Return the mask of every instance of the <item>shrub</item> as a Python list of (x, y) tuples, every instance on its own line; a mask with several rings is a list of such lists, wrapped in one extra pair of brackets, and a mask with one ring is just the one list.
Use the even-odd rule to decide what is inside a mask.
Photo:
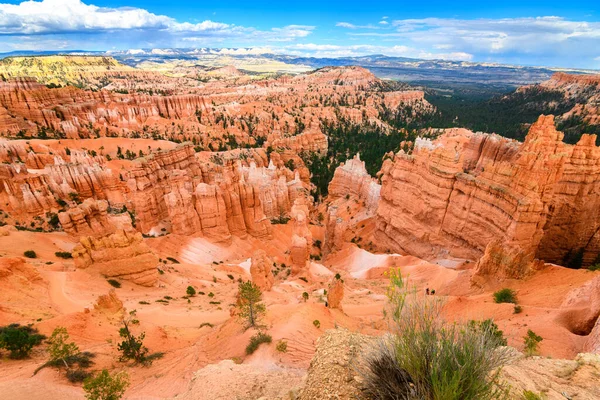
[(234, 276), (230, 274), (227, 274), (227, 277), (231, 280), (235, 280)]
[(309, 294), (307, 292), (303, 292), (302, 295), (303, 300), (306, 302), (309, 298)]
[(120, 288), (121, 287), (121, 283), (118, 281), (114, 279), (108, 279), (107, 282), (112, 286), (116, 288)]
[(150, 303), (146, 301), (139, 301), (139, 304), (144, 305), (149, 305)]
[(314, 320), (313, 323), (313, 324), (318, 330), (320, 327), (320, 321), (318, 320)]
[(37, 255), (35, 251), (31, 250), (28, 250), (24, 252), (24, 256), (28, 258), (33, 258), (31, 259), (37, 258)]
[(33, 328), (30, 326), (22, 326), (18, 324), (12, 324), (4, 327), (0, 327), (0, 347), (8, 351), (9, 351), (9, 357), (13, 359), (22, 359), (27, 357), (34, 346), (40, 345), (46, 337), (38, 333), (37, 329)]
[(88, 378), (84, 381), (83, 388), (86, 394), (86, 400), (116, 400), (121, 399), (124, 394), (126, 389), (129, 385), (128, 375), (124, 372), (122, 372), (112, 375), (105, 369), (96, 375)]
[(196, 291), (192, 286), (188, 286), (186, 290), (186, 293), (187, 295), (192, 297), (196, 295)]
[(498, 347), (501, 342), (497, 327), (489, 320), (467, 324), (448, 323), (440, 317), (444, 303), (441, 297), (419, 296), (417, 290), (407, 290), (403, 281), (399, 270), (391, 270), (390, 275), (390, 285), (388, 289), (388, 307), (385, 311), (385, 315), (390, 318), (390, 325), (393, 329), (392, 334), (380, 339), (364, 357), (364, 362), (358, 364), (358, 369), (372, 398), (381, 399), (392, 399), (407, 398), (456, 400), (495, 399), (505, 392), (499, 378), (500, 368), (507, 362), (509, 354), (506, 348)]
[(262, 343), (271, 343), (272, 341), (272, 337), (268, 334), (260, 332), (251, 337), (250, 342), (246, 348), (246, 354), (249, 355), (255, 352)]
[(542, 397), (536, 393), (532, 391), (526, 390), (524, 390), (523, 395), (523, 400), (542, 400)]
[(359, 366), (358, 373), (362, 377), (364, 397), (368, 399), (384, 400), (391, 399), (409, 399), (416, 398), (414, 391), (411, 390), (412, 380), (406, 370), (402, 369), (397, 361), (397, 355), (394, 340), (390, 338), (376, 340), (374, 344), (370, 347), (362, 357), (362, 362)]
[(55, 256), (61, 258), (65, 259), (69, 259), (72, 258), (72, 253), (68, 252), (55, 252)]
[(507, 341), (503, 334), (503, 331), (499, 329), (496, 323), (491, 319), (487, 319), (482, 321), (475, 321), (473, 320), (469, 321), (469, 327), (479, 330), (482, 334), (490, 340), (495, 342), (496, 346), (507, 346)]
[(514, 290), (507, 288), (505, 288), (498, 291), (493, 294), (495, 303), (510, 303), (517, 304), (516, 293)]
[(72, 383), (78, 383), (82, 382), (86, 379), (91, 376), (91, 373), (83, 369), (71, 369), (67, 370), (66, 375), (67, 379)]
[(180, 262), (176, 259), (172, 257), (167, 257), (165, 258), (175, 264), (179, 264)]
[(600, 263), (592, 265), (591, 264), (588, 268), (589, 271), (600, 271)]
[(277, 343), (276, 348), (276, 350), (283, 353), (287, 352), (287, 341), (281, 340)]
[(201, 328), (206, 326), (212, 328), (214, 325), (213, 324), (208, 322), (205, 322), (203, 323), (198, 327)]
[(522, 311), (522, 306), (518, 305), (515, 305), (513, 311), (514, 314), (520, 314)]
[(525, 346), (524, 351), (526, 356), (530, 356), (534, 355), (538, 353), (538, 348), (539, 344), (543, 339), (542, 337), (536, 334), (530, 329), (529, 329), (527, 333), (524, 337), (524, 342)]

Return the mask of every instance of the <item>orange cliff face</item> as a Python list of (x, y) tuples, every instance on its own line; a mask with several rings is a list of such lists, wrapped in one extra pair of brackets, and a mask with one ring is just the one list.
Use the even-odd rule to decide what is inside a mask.
[(563, 134), (555, 129), (553, 116), (542, 116), (531, 128), (523, 144), (494, 135), (475, 133), (460, 129), (450, 130), (435, 141), (417, 140), (412, 156), (401, 152), (383, 165), (381, 197), (377, 213), (377, 229), (375, 236), (381, 247), (426, 258), (450, 256), (475, 260), (482, 256), (487, 245), (495, 240), (517, 247), (524, 252), (548, 262), (561, 263), (569, 252), (583, 251), (584, 262), (590, 264), (600, 251), (600, 148), (595, 146), (595, 135), (584, 135), (575, 146), (562, 143)]
[[(103, 156), (91, 156), (88, 152), (59, 145), (58, 141), (0, 142), (0, 157), (6, 163), (0, 164), (0, 197), (3, 207), (3, 223), (23, 226), (29, 229), (54, 230), (58, 221), (53, 220), (59, 212), (67, 210), (65, 215), (77, 213), (77, 204), (87, 199), (109, 201), (111, 213), (130, 211), (137, 230), (152, 236), (160, 236), (170, 232), (185, 235), (201, 235), (217, 241), (228, 241), (232, 235), (240, 236), (269, 237), (271, 233), (270, 220), (288, 215), (295, 199), (309, 199), (308, 172), (301, 159), (291, 152), (272, 153), (270, 159), (264, 149), (248, 149), (214, 153), (205, 152), (197, 153), (191, 144), (180, 145), (168, 150), (159, 150), (165, 143), (152, 144), (155, 148), (148, 147), (151, 154), (133, 161), (125, 160), (106, 161)], [(115, 139), (124, 148), (134, 148), (135, 140)], [(287, 169), (284, 160), (295, 160), (295, 170)], [(63, 229), (70, 233), (69, 221), (60, 219)], [(109, 149), (117, 145), (103, 141)], [(63, 150), (57, 151), (53, 146), (59, 146)]]

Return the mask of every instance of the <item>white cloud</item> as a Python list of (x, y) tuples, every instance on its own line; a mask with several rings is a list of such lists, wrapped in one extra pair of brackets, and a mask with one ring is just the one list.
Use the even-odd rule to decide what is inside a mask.
[(369, 45), (352, 45), (348, 46), (324, 44), (318, 44), (310, 43), (308, 44), (293, 44), (280, 49), (283, 52), (295, 55), (305, 55), (309, 54), (316, 57), (344, 57), (361, 56), (377, 54), (381, 54), (389, 56), (414, 58), (425, 59), (443, 59), (461, 61), (470, 61), (474, 58), (471, 54), (460, 52), (439, 53), (426, 51), (406, 46), (399, 45), (391, 46)]
[(350, 29), (379, 29), (379, 27), (370, 24), (366, 25), (356, 25), (351, 23), (345, 22), (339, 22), (334, 26)]
[(41, 1), (25, 1), (19, 4), (0, 4), (0, 34), (33, 34), (84, 31), (144, 28), (149, 29), (166, 29), (176, 23), (172, 18), (153, 14), (143, 9), (135, 8), (103, 8), (92, 5), (87, 5), (78, 0), (45, 0)]
[(387, 25), (390, 23), (386, 22), (388, 21), (383, 20), (379, 21), (379, 24), (383, 25)]
[(552, 55), (569, 55), (586, 54), (597, 49), (600, 38), (600, 22), (571, 21), (560, 17), (548, 16), (544, 17), (466, 20), (434, 18), (398, 20), (392, 22), (397, 32), (386, 36), (407, 39), (416, 45), (439, 48), (451, 48), (472, 53), (503, 54)]
[(108, 8), (85, 4), (80, 0), (45, 0), (37, 1), (29, 0), (16, 5), (0, 3), (0, 35), (45, 35), (79, 33), (98, 33), (125, 30), (140, 30), (161, 32), (166, 35), (184, 36), (189, 40), (202, 40), (209, 37), (220, 41), (227, 38), (260, 39), (271, 41), (289, 41), (308, 36), (314, 28), (313, 26), (291, 25), (264, 31), (249, 27), (245, 27), (207, 20), (199, 23), (179, 22), (168, 16), (154, 14), (144, 9), (128, 7), (116, 8)]
[(335, 24), (337, 25), (335, 26), (340, 27), (351, 29), (355, 29), (357, 28), (356, 25), (350, 23), (344, 22), (339, 22)]

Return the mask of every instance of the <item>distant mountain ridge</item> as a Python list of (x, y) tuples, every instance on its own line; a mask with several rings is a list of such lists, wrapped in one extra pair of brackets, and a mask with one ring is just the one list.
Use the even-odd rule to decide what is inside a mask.
[[(135, 67), (143, 63), (189, 62), (201, 65), (209, 62), (213, 63), (220, 57), (228, 59), (226, 65), (231, 64), (243, 70), (243, 63), (268, 63), (269, 60), (291, 66), (303, 66), (310, 70), (328, 66), (346, 66), (355, 65), (367, 68), (380, 78), (397, 80), (430, 86), (441, 85), (482, 85), (505, 89), (542, 82), (549, 79), (554, 72), (561, 71), (573, 73), (597, 73), (599, 71), (526, 66), (504, 65), (495, 63), (442, 60), (429, 60), (386, 56), (381, 54), (352, 57), (324, 58), (268, 53), (264, 49), (252, 48), (197, 48), (193, 49), (168, 48), (164, 49), (132, 49), (120, 51), (86, 51), (80, 50), (58, 51), (17, 51), (0, 54), (0, 58), (15, 56), (36, 56), (60, 54), (110, 56), (124, 64)], [(278, 69), (272, 72), (296, 73), (291, 67), (289, 72), (278, 63)]]

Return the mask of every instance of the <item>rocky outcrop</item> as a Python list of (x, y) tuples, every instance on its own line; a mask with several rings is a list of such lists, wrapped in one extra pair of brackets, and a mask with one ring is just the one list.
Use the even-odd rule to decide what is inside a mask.
[(118, 277), (145, 286), (152, 286), (158, 281), (158, 274), (157, 270), (158, 260), (156, 256), (144, 242), (141, 234), (133, 229), (129, 214), (110, 215), (107, 213), (108, 205), (107, 201), (88, 199), (84, 203), (59, 214), (59, 219), (65, 231), (72, 236), (79, 238), (79, 244), (73, 248), (72, 254), (76, 268), (93, 268), (106, 277)]
[(58, 214), (60, 222), (65, 232), (73, 236), (102, 236), (108, 234), (113, 233), (115, 229), (114, 225), (109, 221), (107, 211), (109, 206), (107, 201), (90, 199), (87, 199), (80, 205)]
[[(597, 399), (600, 395), (600, 388), (596, 383), (598, 371), (600, 367), (600, 356), (593, 354), (581, 353), (573, 360), (558, 359), (541, 357), (526, 357), (514, 349), (510, 349), (508, 357), (499, 377), (507, 392), (508, 398), (515, 399), (523, 398), (523, 392), (543, 393), (548, 400), (560, 400), (569, 397), (588, 400)], [(302, 400), (339, 399), (351, 399), (366, 400), (361, 372), (365, 356), (381, 349), (376, 343), (377, 338), (350, 332), (343, 329), (327, 330), (318, 340), (316, 351), (309, 368), (304, 387), (298, 398)]]
[[(192, 145), (183, 145), (173, 150), (156, 153), (138, 163), (129, 174), (128, 184), (136, 211), (136, 219), (142, 231), (151, 234), (159, 234), (164, 226), (170, 232), (186, 235), (199, 233), (216, 240), (227, 240), (233, 234), (243, 237), (247, 234), (257, 237), (269, 237), (271, 233), (270, 223), (262, 209), (261, 196), (265, 197), (263, 189), (264, 182), (247, 182), (242, 166), (231, 161), (224, 165), (222, 158), (214, 158), (215, 162), (208, 166), (199, 164)], [(286, 191), (289, 185), (281, 181)]]
[(10, 277), (16, 277), (20, 280), (27, 282), (36, 282), (44, 280), (35, 268), (25, 262), (24, 258), (18, 257), (10, 258), (2, 257), (0, 260), (0, 280), (9, 278)]
[(268, 257), (265, 251), (259, 249), (254, 252), (251, 259), (250, 274), (251, 274), (252, 282), (258, 286), (263, 291), (268, 291), (272, 288), (274, 281), (274, 277), (271, 269), (273, 265), (273, 261)]
[(124, 230), (117, 230), (116, 232), (99, 238), (88, 236), (80, 238), (80, 243), (72, 250), (72, 254), (76, 268), (92, 268), (107, 277), (126, 279), (143, 286), (154, 286), (158, 280), (158, 274), (157, 267), (159, 262), (158, 258), (143, 241), (142, 235), (138, 232), (128, 232)]
[(584, 135), (575, 146), (562, 143), (563, 134), (555, 129), (553, 116), (541, 116), (531, 128), (523, 144), (494, 135), (475, 133), (464, 130), (450, 130), (435, 141), (417, 140), (412, 156), (400, 151), (392, 160), (386, 160), (383, 167), (381, 198), (377, 214), (376, 242), (380, 247), (425, 258), (443, 257), (448, 255), (476, 260), (483, 255), (487, 245), (495, 239), (548, 262), (561, 263), (569, 252), (582, 251), (585, 264), (592, 262), (600, 251), (600, 149), (594, 145), (596, 135)]
[(327, 213), (325, 217), (325, 233), (323, 245), (323, 257), (341, 248), (345, 242), (344, 239), (344, 233), (347, 227), (346, 221), (342, 218), (338, 216), (338, 206), (332, 205), (327, 208)]
[(381, 188), (375, 179), (370, 176), (366, 170), (364, 161), (360, 161), (360, 156), (358, 153), (354, 158), (350, 159), (336, 168), (334, 175), (328, 187), (329, 197), (333, 199), (349, 196), (364, 202), (366, 208), (371, 215), (374, 215), (379, 201)]
[(348, 160), (335, 169), (334, 175), (328, 187), (327, 210), (325, 217), (325, 225), (326, 229), (324, 238), (323, 255), (325, 256), (341, 248), (345, 242), (344, 237), (347, 232), (360, 224), (366, 219), (374, 217), (379, 203), (381, 186), (367, 171), (364, 162), (360, 160), (360, 155), (358, 154), (353, 158)]
[(484, 254), (477, 262), (472, 280), (475, 283), (483, 283), (488, 277), (496, 281), (506, 279), (522, 279), (530, 275), (537, 270), (544, 268), (544, 262), (539, 260), (534, 259), (533, 254), (523, 252), (521, 249), (502, 244), (501, 240), (494, 240), (487, 245)]
[(118, 297), (116, 293), (115, 289), (110, 289), (108, 294), (99, 296), (94, 305), (94, 310), (99, 313), (111, 315), (124, 313), (125, 309), (122, 302)]
[(343, 299), (344, 295), (344, 283), (342, 279), (335, 276), (330, 283), (327, 290), (327, 300), (329, 308), (338, 309), (342, 309), (341, 303)]
[[(59, 154), (36, 154), (36, 157), (29, 157), (27, 163), (34, 162), (39, 169), (31, 169), (25, 164), (15, 162), (14, 157), (20, 158), (22, 146), (14, 145), (6, 149), (6, 157), (11, 157), (13, 164), (0, 164), (0, 200), (9, 206), (5, 210), (12, 214), (27, 217), (38, 216), (51, 212), (55, 213), (63, 207), (58, 203), (71, 202), (76, 198), (82, 200), (89, 198), (103, 199), (121, 205), (124, 201), (123, 193), (124, 187), (105, 164), (105, 160), (99, 157), (92, 157), (85, 153), (73, 150), (70, 157), (65, 154), (66, 160)], [(51, 163), (49, 157), (53, 158)]]
[(600, 354), (600, 331), (598, 328), (598, 322), (600, 315), (600, 277), (596, 277), (585, 284), (572, 290), (568, 293), (560, 307), (560, 312), (557, 321), (571, 332), (581, 336), (587, 336), (584, 351)]
[(310, 257), (310, 253), (312, 246), (312, 234), (308, 225), (309, 212), (308, 205), (301, 199), (296, 199), (291, 211), (292, 225), (292, 240), (290, 252), (290, 256), (292, 267), (292, 273), (297, 274), (305, 270), (306, 265)]

